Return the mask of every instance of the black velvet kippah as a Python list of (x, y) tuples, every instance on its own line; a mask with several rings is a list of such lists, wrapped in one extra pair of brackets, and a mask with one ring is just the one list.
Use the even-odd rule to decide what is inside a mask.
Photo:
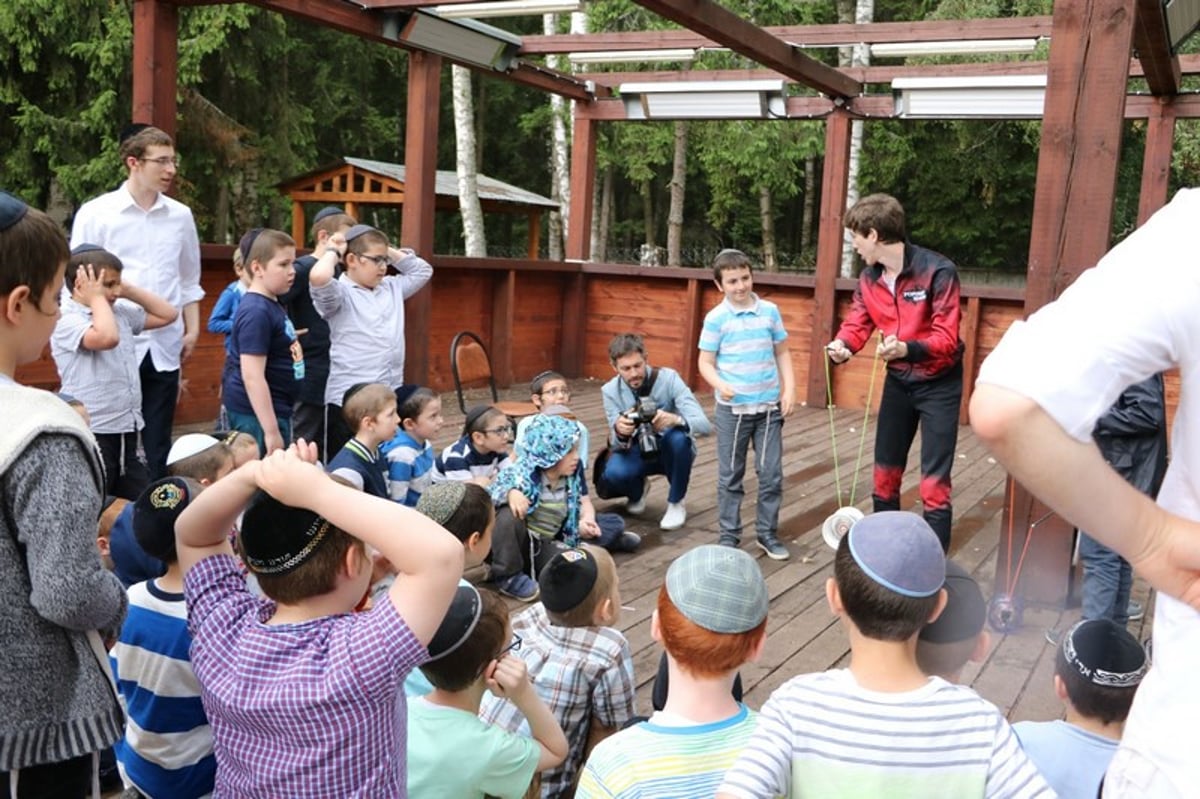
[(241, 254), (244, 267), (249, 270), (249, 256), (254, 243), (264, 229), (260, 228), (252, 228), (243, 235), (239, 243), (239, 249)]
[(259, 574), (276, 575), (290, 572), (306, 562), (329, 537), (332, 527), (327, 520), (310, 510), (285, 505), (264, 492), (259, 491), (251, 501), (243, 516), (241, 531), (241, 544), (246, 563), (251, 570)]
[(0, 190), (0, 232), (6, 231), (23, 219), (29, 210), (29, 206), (18, 198), (6, 191)]
[(1092, 619), (1078, 622), (1065, 634), (1061, 645), (1066, 662), (1082, 676), (1096, 685), (1110, 687), (1133, 687), (1138, 685), (1147, 672), (1149, 665), (1144, 649), (1137, 639), (1122, 626), (1108, 619)]
[(483, 404), (473, 406), (469, 409), (464, 420), (463, 435), (468, 435), (472, 427), (479, 418), (492, 409), (492, 406)]
[(395, 395), (398, 408), (402, 408), (405, 403), (420, 387), (418, 384), (405, 384), (395, 390)]
[(578, 606), (588, 597), (598, 578), (598, 567), (594, 558), (585, 549), (567, 549), (555, 555), (542, 570), (538, 579), (542, 603), (551, 612), (567, 612)]
[(147, 123), (133, 122), (120, 129), (118, 140), (121, 145), (129, 139), (151, 126)]
[(445, 616), (427, 647), (429, 654), (429, 663), (455, 652), (470, 636), (476, 627), (482, 611), (480, 594), (472, 584), (460, 582)]
[(944, 610), (936, 620), (922, 628), (918, 639), (931, 643), (955, 643), (974, 638), (983, 630), (987, 612), (986, 602), (978, 584), (965, 569), (952, 561), (946, 560), (944, 588), (947, 592), (947, 601)]

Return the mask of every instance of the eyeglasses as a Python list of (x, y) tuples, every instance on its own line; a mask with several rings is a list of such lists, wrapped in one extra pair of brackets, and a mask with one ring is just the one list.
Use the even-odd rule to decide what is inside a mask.
[(571, 390), (567, 387), (552, 387), (554, 388), (544, 389), (540, 392), (542, 396), (559, 396), (566, 397), (571, 395)]
[(389, 258), (385, 255), (368, 255), (364, 254), (356, 256), (361, 259), (372, 262), (378, 267), (386, 267), (389, 263)]
[(139, 160), (146, 163), (152, 163), (160, 167), (174, 166), (178, 166), (179, 162), (179, 158), (172, 156), (161, 156), (163, 157), (151, 158), (140, 158)]
[(512, 643), (503, 649), (497, 654), (496, 659), (500, 659), (509, 652), (516, 652), (520, 650), (522, 645), (522, 638), (514, 633)]
[(509, 436), (513, 433), (513, 427), (510, 425), (507, 425), (498, 427), (485, 429), (485, 432), (497, 435)]

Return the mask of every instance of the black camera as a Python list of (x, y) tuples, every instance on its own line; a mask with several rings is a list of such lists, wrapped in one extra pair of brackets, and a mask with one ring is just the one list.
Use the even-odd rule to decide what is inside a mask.
[(637, 443), (641, 456), (648, 459), (657, 458), (659, 453), (659, 446), (656, 432), (652, 423), (658, 411), (658, 407), (655, 401), (649, 397), (639, 397), (636, 406), (624, 415), (636, 425), (633, 436)]

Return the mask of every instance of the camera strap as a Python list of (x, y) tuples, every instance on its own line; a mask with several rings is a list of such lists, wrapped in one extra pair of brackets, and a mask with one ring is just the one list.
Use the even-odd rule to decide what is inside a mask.
[(657, 370), (647, 364), (647, 375), (640, 387), (634, 392), (635, 398), (640, 397), (649, 397), (658, 375)]

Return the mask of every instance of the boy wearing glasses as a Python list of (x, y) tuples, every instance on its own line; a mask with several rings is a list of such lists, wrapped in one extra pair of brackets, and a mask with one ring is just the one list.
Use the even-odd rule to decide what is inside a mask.
[[(551, 406), (568, 406), (571, 396), (571, 391), (564, 376), (552, 370), (547, 370), (540, 373), (533, 378), (530, 385), (530, 400), (540, 413), (545, 413)], [(515, 458), (520, 454), (528, 426), (534, 417), (529, 415), (518, 422), (513, 449)], [(579, 423), (579, 461), (587, 466), (589, 449), (588, 443), (589, 435), (586, 425)]]
[[(362, 383), (384, 383), (394, 390), (404, 385), (405, 337), (404, 301), (415, 294), (432, 278), (432, 266), (409, 250), (390, 247), (387, 236), (371, 226), (359, 224), (344, 232), (331, 235), (325, 250), (309, 273), (310, 295), (317, 312), (328, 322), (330, 330), (330, 369), (325, 391), (326, 417), (326, 453), (337, 453), (352, 436), (343, 418), (342, 407), (344, 396), (352, 386)], [(343, 258), (346, 270), (334, 280), (335, 267)], [(390, 266), (397, 274), (387, 274)]]
[(192, 354), (200, 331), (199, 302), (205, 294), (200, 285), (200, 255), (197, 230), (190, 208), (166, 195), (178, 171), (173, 139), (159, 128), (134, 124), (122, 131), (119, 153), (129, 177), (118, 189), (85, 202), (76, 213), (71, 232), (71, 247), (88, 242), (115, 255), (123, 264), (122, 281), (161, 297), (182, 312), (181, 317), (160, 328), (144, 331), (134, 339), (140, 377), (144, 426), (142, 438), (151, 479), (163, 477), (179, 389), (181, 364)]
[(479, 405), (470, 409), (466, 416), (462, 438), (445, 448), (435, 462), (433, 476), (433, 483), (449, 481), (472, 482), (484, 487), (488, 487), (499, 470), (510, 462), (509, 446), (513, 433), (513, 429), (506, 416), (494, 406)]

